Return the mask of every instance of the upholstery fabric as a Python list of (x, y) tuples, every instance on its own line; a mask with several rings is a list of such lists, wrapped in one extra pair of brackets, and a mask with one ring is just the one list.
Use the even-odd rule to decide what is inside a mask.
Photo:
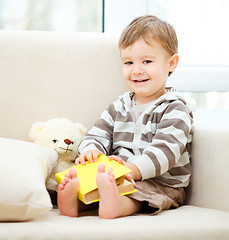
[(57, 160), (57, 154), (54, 150), (31, 143), (22, 141), (3, 138), (0, 138), (0, 150), (1, 154), (0, 159), (0, 169), (1, 173), (0, 182), (0, 221), (17, 221), (28, 220), (52, 210), (52, 206), (50, 198), (45, 186), (45, 180), (50, 171)]

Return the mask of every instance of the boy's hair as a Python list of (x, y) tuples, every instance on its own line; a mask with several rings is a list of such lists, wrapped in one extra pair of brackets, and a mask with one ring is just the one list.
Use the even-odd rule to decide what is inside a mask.
[(150, 15), (145, 15), (136, 18), (124, 29), (120, 37), (119, 42), (119, 47), (120, 49), (124, 49), (129, 46), (135, 43), (138, 39), (143, 38), (143, 39), (146, 43), (150, 45), (150, 42), (153, 40), (157, 42), (162, 45), (162, 46), (171, 56), (177, 53), (178, 53), (178, 43), (177, 36), (175, 30), (171, 25), (164, 21), (154, 16)]

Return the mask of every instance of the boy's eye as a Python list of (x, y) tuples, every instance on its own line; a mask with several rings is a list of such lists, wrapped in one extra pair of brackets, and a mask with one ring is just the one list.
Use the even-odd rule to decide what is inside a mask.
[(124, 62), (125, 65), (130, 65), (134, 63), (130, 61), (129, 61), (128, 62)]
[(153, 61), (149, 60), (144, 60), (143, 63), (147, 63), (145, 64), (150, 63)]

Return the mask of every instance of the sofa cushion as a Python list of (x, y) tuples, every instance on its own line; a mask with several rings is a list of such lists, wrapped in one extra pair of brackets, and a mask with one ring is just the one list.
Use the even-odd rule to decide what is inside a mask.
[(0, 150), (1, 154), (0, 159), (0, 213), (0, 221), (14, 221), (29, 220), (50, 210), (52, 206), (50, 198), (45, 186), (45, 181), (52, 168), (56, 162), (58, 157), (57, 153), (53, 150), (36, 144), (5, 138), (0, 138)]
[(143, 214), (134, 214), (136, 215), (111, 220), (109, 219), (100, 219), (96, 216), (93, 216), (94, 212), (85, 212), (80, 218), (73, 218), (65, 216), (61, 216), (58, 209), (54, 209), (46, 214), (39, 216), (31, 221), (19, 224), (15, 223), (0, 224), (0, 239), (8, 240), (12, 239), (17, 240), (26, 239), (41, 240), (45, 239), (54, 240), (60, 239), (75, 240), (81, 240), (104, 239), (117, 240), (121, 239), (130, 240), (141, 240), (145, 239), (156, 240), (229, 240), (229, 213), (227, 212), (191, 206), (183, 206), (177, 209), (163, 211), (159, 214), (154, 216)]

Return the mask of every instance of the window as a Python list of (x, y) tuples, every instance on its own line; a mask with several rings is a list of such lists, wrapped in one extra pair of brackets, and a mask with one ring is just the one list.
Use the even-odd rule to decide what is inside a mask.
[(121, 33), (122, 29), (133, 19), (138, 16), (146, 14), (152, 14), (157, 16), (173, 25), (176, 29), (179, 41), (179, 49), (180, 61), (182, 65), (190, 65), (195, 66), (200, 65), (225, 66), (229, 67), (228, 51), (224, 48), (228, 45), (229, 39), (228, 31), (225, 24), (229, 22), (229, 13), (228, 15), (229, 4), (229, 0), (194, 0), (190, 1), (178, 0), (124, 0), (114, 0), (116, 1), (105, 0), (105, 31), (110, 32)]
[[(146, 14), (153, 14), (173, 25), (177, 32), (179, 44), (179, 52), (180, 60), (179, 65), (175, 72), (169, 78), (168, 85), (174, 85), (179, 91), (184, 91), (188, 97), (195, 98), (198, 106), (214, 109), (218, 108), (229, 109), (229, 60), (228, 56), (229, 50), (228, 44), (229, 40), (228, 30), (226, 28), (229, 18), (228, 12), (229, 4), (229, 0), (194, 0), (190, 1), (178, 0), (114, 0), (116, 1), (105, 0), (105, 32), (120, 34), (123, 28), (132, 20), (138, 16)], [(188, 94), (187, 92), (193, 92)]]
[(101, 32), (102, 30), (102, 23), (103, 1), (101, 0), (40, 0), (0, 0), (0, 29), (9, 30), (30, 30), (53, 31), (76, 31), (80, 32), (84, 31)]

